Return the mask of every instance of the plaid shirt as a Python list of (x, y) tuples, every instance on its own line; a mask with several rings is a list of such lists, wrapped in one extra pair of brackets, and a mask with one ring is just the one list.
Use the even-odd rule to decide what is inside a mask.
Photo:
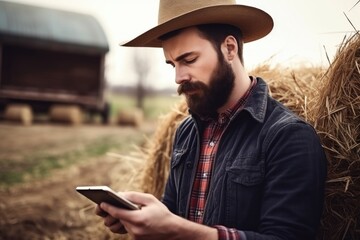
[[(209, 121), (203, 133), (202, 140), (201, 151), (190, 199), (189, 214), (189, 220), (199, 223), (203, 223), (203, 217), (212, 171), (212, 166), (214, 161), (221, 137), (229, 122), (236, 112), (241, 111), (247, 98), (256, 84), (256, 78), (251, 77), (252, 81), (250, 88), (238, 102), (232, 107), (219, 115), (217, 121)], [(235, 229), (227, 228), (223, 226), (213, 226), (218, 229), (219, 240), (239, 240), (240, 238), (239, 232)]]

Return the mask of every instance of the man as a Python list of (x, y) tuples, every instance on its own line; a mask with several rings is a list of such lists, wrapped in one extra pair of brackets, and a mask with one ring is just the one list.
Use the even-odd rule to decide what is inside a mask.
[(323, 196), (326, 173), (326, 159), (321, 145), (314, 129), (283, 106), (269, 96), (267, 85), (261, 78), (249, 77), (245, 70), (242, 55), (243, 42), (248, 42), (261, 38), (271, 31), (273, 24), (271, 17), (259, 9), (238, 5), (234, 1), (186, 0), (160, 0), (159, 25), (124, 45), (128, 46), (163, 47), (166, 62), (175, 68), (176, 75), (175, 82), (179, 84), (178, 93), (185, 95), (191, 116), (183, 121), (176, 132), (171, 161), (171, 169), (162, 202), (148, 194), (132, 192), (123, 193), (129, 200), (142, 206), (141, 210), (129, 211), (103, 203), (97, 208), (97, 214), (104, 217), (104, 224), (115, 233), (128, 233), (135, 239), (288, 239), (314, 239), (320, 220), (323, 204)]

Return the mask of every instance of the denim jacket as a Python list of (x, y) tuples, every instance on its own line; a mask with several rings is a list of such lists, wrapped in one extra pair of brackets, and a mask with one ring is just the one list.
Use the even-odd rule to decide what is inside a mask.
[[(237, 113), (228, 126), (220, 141), (218, 151), (214, 161), (210, 186), (205, 208), (204, 219), (204, 224), (209, 226), (220, 225), (237, 229), (246, 235), (246, 240), (259, 239), (297, 239), (305, 240), (314, 239), (319, 225), (323, 207), (324, 189), (326, 174), (326, 158), (318, 136), (313, 128), (294, 114), (280, 103), (269, 96), (268, 87), (262, 79), (258, 78), (258, 82), (248, 99), (243, 110)], [(163, 198), (163, 203), (175, 214), (187, 218), (190, 195), (200, 151), (200, 138), (202, 131), (202, 123), (194, 116), (190, 116), (183, 121), (176, 132), (172, 153), (170, 173)]]

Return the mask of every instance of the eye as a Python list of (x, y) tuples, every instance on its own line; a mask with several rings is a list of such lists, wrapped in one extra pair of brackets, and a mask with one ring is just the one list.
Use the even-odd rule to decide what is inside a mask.
[(197, 57), (189, 59), (185, 59), (184, 61), (186, 64), (190, 64), (194, 63), (197, 59)]

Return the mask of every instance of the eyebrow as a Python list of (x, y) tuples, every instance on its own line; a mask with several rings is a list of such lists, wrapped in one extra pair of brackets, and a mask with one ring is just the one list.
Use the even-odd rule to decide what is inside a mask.
[[(177, 62), (178, 62), (195, 53), (193, 52), (187, 52), (179, 56), (174, 60)], [(173, 62), (169, 60), (166, 60), (166, 63), (169, 64), (173, 64)]]

